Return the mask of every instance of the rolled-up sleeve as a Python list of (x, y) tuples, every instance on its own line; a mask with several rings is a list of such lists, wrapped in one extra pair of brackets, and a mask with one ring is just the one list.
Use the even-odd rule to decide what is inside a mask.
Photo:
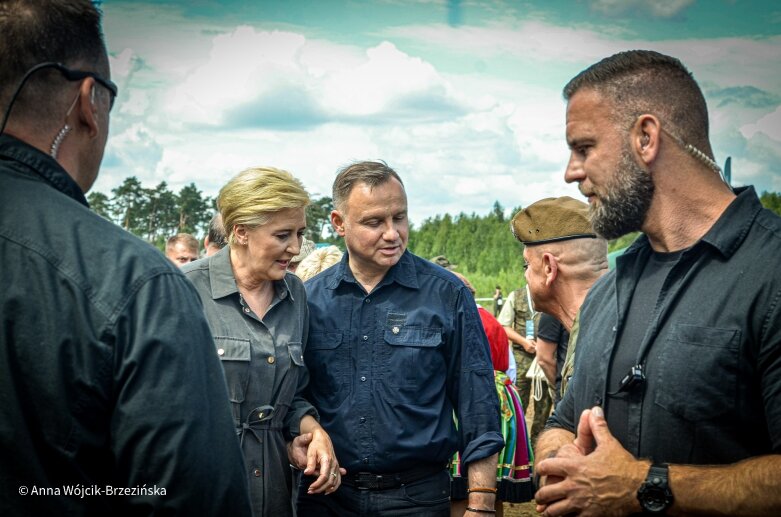
[(489, 347), (476, 306), (472, 297), (465, 288), (458, 290), (455, 299), (453, 331), (448, 345), (451, 351), (448, 376), (448, 384), (459, 425), (459, 448), (462, 460), (465, 464), (488, 457), (500, 451), (505, 446), (500, 428), (499, 403), (495, 387)]

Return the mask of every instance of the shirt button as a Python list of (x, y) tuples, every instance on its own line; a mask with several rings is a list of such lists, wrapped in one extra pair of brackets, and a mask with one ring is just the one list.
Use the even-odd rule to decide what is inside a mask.
[(367, 298), (366, 300), (365, 298), (365, 303), (371, 303), (371, 299)]
[(365, 423), (366, 419), (365, 417), (360, 417), (360, 420), (359, 418), (360, 423)]
[(253, 470), (253, 475), (256, 477), (260, 477), (261, 475), (261, 470), (256, 468), (256, 469)]
[(223, 356), (225, 352), (223, 348), (219, 348), (217, 351), (217, 352), (219, 356)]
[(363, 383), (364, 382), (366, 381), (366, 377), (365, 376), (361, 376), (360, 379)]
[(245, 313), (249, 314), (251, 310), (249, 309), (251, 308), (245, 307), (244, 310)]
[(269, 356), (267, 360), (269, 364), (273, 364), (275, 361), (275, 357), (273, 356)]
[(368, 339), (368, 335), (365, 335), (362, 337), (363, 341), (368, 341), (369, 337)]

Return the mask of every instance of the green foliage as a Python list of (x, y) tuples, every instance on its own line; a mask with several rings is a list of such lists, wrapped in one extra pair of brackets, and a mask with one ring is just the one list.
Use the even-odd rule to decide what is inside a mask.
[(208, 224), (212, 216), (214, 203), (209, 197), (203, 197), (202, 192), (198, 190), (194, 183), (190, 183), (182, 188), (176, 198), (176, 206), (178, 209), (178, 226), (175, 233), (185, 233), (196, 234), (203, 231), (207, 231)]
[(641, 232), (632, 232), (616, 239), (612, 240), (608, 242), (608, 251), (609, 253), (629, 246), (639, 236)]
[(781, 216), (781, 194), (776, 192), (768, 192), (766, 191), (761, 194), (760, 199), (762, 205), (777, 214)]
[(111, 198), (100, 192), (89, 193), (88, 201), (95, 212), (119, 225), (128, 231), (160, 247), (168, 237), (178, 233), (190, 233), (197, 236), (204, 235), (213, 212), (214, 200), (205, 195), (192, 183), (182, 188), (178, 194), (170, 191), (165, 181), (152, 188), (144, 188), (136, 177), (132, 176), (125, 179), (121, 185), (111, 190)]
[[(483, 216), (461, 213), (453, 218), (449, 213), (424, 220), (419, 229), (410, 229), (409, 250), (426, 259), (439, 255), (445, 255), (452, 263), (457, 265), (457, 270), (469, 279), (475, 288), (477, 298), (492, 297), (496, 285), (500, 286), (505, 294), (525, 284), (523, 273), (522, 245), (513, 237), (509, 222), (504, 215), (504, 208), (496, 201), (489, 213)], [(521, 208), (515, 208), (512, 213), (517, 212)], [(489, 302), (482, 305), (490, 306)]]
[(305, 233), (305, 237), (315, 242), (323, 242), (323, 229), (329, 235), (333, 236), (331, 231), (330, 214), (333, 209), (333, 203), (330, 197), (325, 196), (317, 199), (313, 198), (311, 204), (307, 206), (306, 212), (307, 224), (307, 229)]

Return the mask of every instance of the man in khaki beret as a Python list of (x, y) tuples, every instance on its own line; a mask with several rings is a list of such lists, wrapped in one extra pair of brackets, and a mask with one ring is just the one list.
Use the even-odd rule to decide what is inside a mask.
[(566, 357), (574, 353), (574, 345), (571, 350), (568, 343), (573, 343), (572, 329), (581, 304), (591, 287), (608, 269), (606, 240), (596, 235), (590, 223), (588, 205), (569, 197), (543, 199), (518, 212), (512, 220), (513, 235), (524, 244), (525, 276), (535, 310), (548, 314), (561, 323), (570, 337), (562, 346), (544, 335), (539, 335), (536, 344), (538, 361), (550, 384), (555, 384), (558, 393), (562, 383), (562, 368)]

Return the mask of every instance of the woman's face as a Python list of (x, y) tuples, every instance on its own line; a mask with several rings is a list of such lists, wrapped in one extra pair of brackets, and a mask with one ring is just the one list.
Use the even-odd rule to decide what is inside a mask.
[(242, 238), (246, 236), (246, 246), (238, 245), (246, 251), (245, 260), (255, 280), (278, 280), (283, 279), (291, 259), (299, 253), (306, 224), (305, 208), (294, 208), (283, 210), (274, 214), (268, 223), (252, 229), (236, 228), (240, 243)]

